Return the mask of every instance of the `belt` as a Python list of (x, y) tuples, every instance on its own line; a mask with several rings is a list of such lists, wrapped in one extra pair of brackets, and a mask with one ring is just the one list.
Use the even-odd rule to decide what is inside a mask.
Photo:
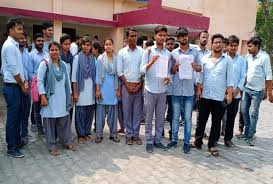
[(16, 83), (8, 83), (4, 82), (4, 86), (5, 85), (9, 87), (21, 87)]

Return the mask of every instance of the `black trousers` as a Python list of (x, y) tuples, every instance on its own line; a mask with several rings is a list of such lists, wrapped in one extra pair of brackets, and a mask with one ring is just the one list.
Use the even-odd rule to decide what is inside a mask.
[(244, 124), (243, 115), (241, 110), (241, 106), (242, 102), (241, 100), (240, 105), (239, 118), (239, 131), (243, 132), (244, 128)]
[(199, 111), (198, 121), (196, 131), (195, 140), (195, 144), (196, 146), (201, 147), (203, 143), (203, 138), (207, 122), (210, 114), (211, 114), (212, 118), (212, 122), (211, 127), (208, 144), (208, 148), (214, 147), (217, 140), (220, 135), (221, 124), (221, 120), (224, 114), (226, 108), (222, 101), (218, 101), (209, 99), (201, 98), (200, 102)]
[(167, 115), (166, 119), (169, 123), (170, 121), (170, 130), (172, 133), (172, 123), (173, 113), (172, 100), (172, 96), (171, 95), (167, 95), (167, 108), (168, 106), (167, 111)]
[(230, 141), (233, 137), (234, 124), (236, 116), (238, 111), (240, 100), (241, 99), (233, 99), (231, 103), (227, 106), (227, 119), (226, 124), (225, 135), (224, 140), (226, 141)]
[[(172, 121), (173, 115), (172, 100), (172, 95), (167, 95), (166, 101), (167, 105), (167, 109), (166, 107), (167, 111), (166, 119), (170, 124), (170, 128), (169, 133), (170, 137), (172, 133)], [(164, 127), (163, 129), (162, 136), (164, 136)]]

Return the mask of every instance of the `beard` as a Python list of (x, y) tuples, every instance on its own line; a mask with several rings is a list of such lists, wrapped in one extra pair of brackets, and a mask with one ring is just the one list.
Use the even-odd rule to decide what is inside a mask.
[(38, 50), (42, 50), (44, 46), (45, 45), (35, 45), (35, 48)]
[(183, 42), (179, 44), (183, 45), (184, 45), (184, 46), (188, 44), (188, 42)]
[(207, 42), (203, 41), (205, 42), (201, 42), (202, 47), (203, 46), (206, 46), (207, 44)]
[(222, 52), (222, 49), (218, 49), (220, 50), (216, 49), (212, 51), (215, 53), (217, 53), (217, 54)]

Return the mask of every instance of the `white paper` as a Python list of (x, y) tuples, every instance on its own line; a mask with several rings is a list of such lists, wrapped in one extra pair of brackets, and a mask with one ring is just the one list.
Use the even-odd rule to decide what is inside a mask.
[(190, 65), (194, 62), (194, 58), (193, 55), (185, 55), (183, 54), (179, 56), (178, 61), (180, 65), (179, 66), (179, 77), (181, 80), (184, 79), (192, 79), (193, 77), (193, 72), (192, 65)]
[(169, 57), (167, 56), (159, 55), (158, 59), (155, 61), (156, 67), (156, 76), (160, 78), (166, 78), (168, 75), (168, 65)]

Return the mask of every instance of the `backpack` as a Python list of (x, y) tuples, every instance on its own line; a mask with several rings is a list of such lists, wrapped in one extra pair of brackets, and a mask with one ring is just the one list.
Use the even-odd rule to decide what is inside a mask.
[[(39, 98), (38, 85), (37, 74), (36, 77), (35, 75), (31, 81), (30, 85), (30, 89), (31, 99), (32, 99), (34, 103), (39, 102)], [(42, 60), (46, 62), (45, 63), (48, 69), (48, 61), (46, 60)]]

